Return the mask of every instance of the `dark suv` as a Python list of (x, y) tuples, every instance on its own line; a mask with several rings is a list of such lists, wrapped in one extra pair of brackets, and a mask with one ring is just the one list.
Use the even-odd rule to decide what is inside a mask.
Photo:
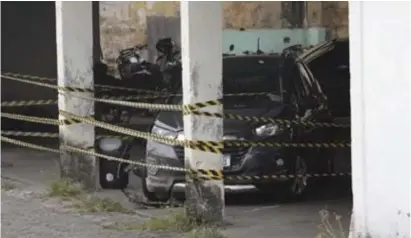
[[(349, 93), (349, 53), (348, 40), (332, 40), (316, 46), (298, 55), (244, 55), (223, 57), (223, 83), (224, 95), (249, 92), (268, 92), (264, 95), (244, 96), (224, 96), (224, 113), (247, 116), (266, 117), (294, 120), (305, 120), (321, 122), (331, 122), (349, 125), (350, 112)], [(350, 172), (349, 149), (282, 148), (245, 147), (241, 148), (224, 146), (224, 175), (268, 175), (344, 172)], [(299, 125), (285, 125), (273, 123), (250, 122), (238, 120), (224, 119), (224, 140), (274, 141), (285, 142), (315, 142), (350, 141), (350, 127), (341, 128), (310, 127)], [(171, 191), (183, 189), (185, 185), (185, 175), (181, 172), (143, 168), (135, 170), (135, 174), (142, 177), (144, 194), (151, 200), (167, 200), (170, 196)], [(303, 194), (307, 183), (306, 178), (294, 178), (296, 179), (249, 181), (225, 181), (225, 187), (227, 191), (254, 186), (261, 189), (295, 197)], [(177, 167), (184, 167), (184, 148), (169, 145), (147, 140), (145, 163)], [(152, 133), (165, 137), (184, 140), (182, 112), (159, 112), (151, 129)], [(181, 104), (182, 98), (176, 97), (172, 99), (172, 104)], [(348, 154), (348, 158), (342, 158), (344, 154)]]

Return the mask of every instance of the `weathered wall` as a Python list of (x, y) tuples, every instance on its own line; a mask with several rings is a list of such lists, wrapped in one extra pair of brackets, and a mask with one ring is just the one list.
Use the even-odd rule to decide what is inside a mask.
[[(120, 49), (131, 46), (138, 43), (142, 43), (146, 42), (146, 17), (152, 15), (175, 16), (179, 16), (179, 2), (159, 2), (147, 1), (125, 2), (108, 2), (100, 2), (101, 37), (103, 50), (104, 55), (108, 61), (113, 61)], [(237, 29), (242, 28), (280, 28), (288, 25), (282, 14), (281, 5), (280, 1), (257, 1), (253, 2), (224, 2), (224, 27)], [(308, 8), (307, 12), (308, 26), (325, 26), (332, 28), (332, 36), (340, 37), (348, 35), (348, 2), (308, 2)]]
[[(376, 238), (389, 237), (407, 238), (411, 237), (411, 222), (410, 213), (411, 189), (410, 185), (411, 177), (411, 153), (410, 149), (411, 139), (411, 103), (410, 99), (411, 91), (411, 76), (409, 68), (411, 61), (410, 53), (411, 29), (410, 21), (411, 17), (410, 2), (386, 2), (370, 1), (358, 2), (351, 1), (350, 6), (350, 37), (351, 109), (352, 153), (353, 211), (349, 238), (366, 237)], [(391, 37), (401, 35), (394, 44)]]

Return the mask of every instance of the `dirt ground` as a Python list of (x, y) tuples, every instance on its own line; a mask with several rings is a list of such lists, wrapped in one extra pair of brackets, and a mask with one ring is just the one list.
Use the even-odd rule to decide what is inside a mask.
[[(156, 237), (185, 237), (177, 234), (136, 231), (121, 231), (105, 229), (106, 225), (130, 221), (143, 221), (153, 217), (165, 216), (170, 213), (170, 209), (163, 208), (159, 209), (154, 208), (142, 209), (129, 202), (121, 191), (107, 190), (98, 192), (99, 196), (108, 197), (119, 202), (125, 207), (133, 209), (134, 214), (100, 213), (79, 213), (68, 209), (58, 202), (51, 199), (45, 199), (42, 195), (50, 182), (59, 178), (58, 163), (58, 155), (49, 153), (7, 146), (2, 145), (1, 157), (2, 161), (8, 163), (1, 169), (2, 184), (13, 183), (13, 188), (8, 190), (2, 189), (1, 229), (4, 237), (13, 238), (75, 237), (79, 238), (108, 237), (137, 237), (141, 238)], [(341, 215), (344, 227), (348, 229), (351, 207), (351, 201), (349, 189), (344, 183), (336, 182), (325, 187), (313, 188), (307, 200), (303, 202), (290, 204), (280, 204), (258, 193), (231, 195), (227, 195), (226, 206), (226, 220), (230, 225), (222, 231), (228, 237), (239, 238), (260, 237), (315, 237), (319, 232), (318, 226), (321, 222), (319, 211), (323, 208)], [(138, 189), (137, 178), (133, 177), (131, 181), (130, 189)]]

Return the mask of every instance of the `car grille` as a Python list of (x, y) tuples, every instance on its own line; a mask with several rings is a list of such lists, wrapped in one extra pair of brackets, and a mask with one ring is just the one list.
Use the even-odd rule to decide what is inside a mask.
[[(225, 170), (223, 171), (228, 171), (235, 170), (240, 166), (241, 166), (242, 161), (249, 148), (230, 147), (226, 147), (222, 150), (224, 154), (230, 154), (231, 156), (231, 166), (223, 169)], [(175, 152), (180, 161), (184, 161), (184, 147), (174, 147)]]

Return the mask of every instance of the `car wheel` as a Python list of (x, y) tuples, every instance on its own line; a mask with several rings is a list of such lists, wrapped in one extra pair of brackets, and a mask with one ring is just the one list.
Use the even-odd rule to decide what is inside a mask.
[(141, 179), (143, 195), (144, 195), (146, 199), (152, 202), (165, 202), (169, 200), (171, 196), (170, 193), (166, 193), (152, 192), (148, 191), (147, 186), (146, 177), (142, 177)]
[[(256, 184), (255, 186), (261, 191), (273, 195), (275, 198), (284, 202), (292, 202), (301, 200), (304, 198), (307, 186), (307, 177), (298, 176), (285, 181), (280, 183), (266, 184)], [(297, 175), (303, 175), (307, 173), (307, 164), (305, 159), (301, 156), (297, 156), (291, 171), (293, 171), (292, 174)]]
[[(166, 193), (150, 192), (147, 187), (147, 180), (146, 182), (147, 176), (147, 167), (139, 167), (135, 174), (140, 177), (141, 181), (141, 186), (142, 192), (144, 196), (148, 201), (155, 202), (165, 202), (169, 200), (171, 196), (170, 193)], [(143, 159), (138, 162), (148, 163), (147, 162), (145, 159)]]
[(126, 166), (126, 164), (113, 161), (109, 161), (102, 159), (100, 161), (100, 169), (99, 174), (100, 186), (104, 189), (124, 189), (128, 186), (129, 180), (129, 174), (124, 170)]

